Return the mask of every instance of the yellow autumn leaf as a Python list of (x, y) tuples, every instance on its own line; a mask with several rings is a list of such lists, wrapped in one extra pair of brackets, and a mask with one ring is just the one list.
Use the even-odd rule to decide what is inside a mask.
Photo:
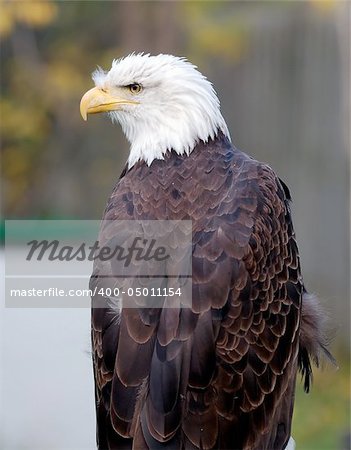
[(0, 37), (4, 37), (10, 34), (13, 28), (14, 22), (13, 11), (9, 8), (4, 5), (3, 6), (3, 2), (0, 2)]
[(44, 26), (49, 24), (53, 21), (57, 14), (57, 5), (51, 2), (46, 1), (42, 2), (33, 2), (28, 0), (23, 2), (17, 2), (15, 7), (16, 15), (17, 20), (25, 23), (30, 26), (39, 27)]
[(8, 1), (0, 0), (0, 18), (0, 34), (3, 36), (9, 34), (12, 30), (15, 22), (23, 23), (30, 27), (42, 27), (51, 23), (56, 17), (58, 12), (58, 8), (56, 4), (50, 1), (46, 0), (38, 2), (30, 0), (17, 1), (13, 0)]
[(65, 98), (71, 98), (75, 93), (80, 92), (81, 88), (83, 82), (82, 77), (76, 67), (71, 64), (67, 64), (61, 61), (57, 61), (50, 64), (47, 69), (47, 80), (46, 78), (47, 86), (47, 94), (55, 99), (55, 100)]
[(208, 25), (197, 32), (193, 39), (194, 46), (199, 49), (205, 49), (207, 54), (211, 54), (232, 60), (240, 60), (247, 49), (248, 42), (245, 33), (240, 30), (233, 31), (231, 28), (214, 25)]
[(6, 177), (13, 177), (22, 175), (30, 169), (31, 167), (30, 155), (29, 152), (24, 151), (17, 147), (12, 146), (7, 148), (3, 149), (2, 157), (4, 170)]
[(313, 8), (318, 11), (322, 13), (328, 13), (334, 10), (337, 5), (338, 1), (336, 0), (309, 0), (310, 3)]
[(1, 100), (2, 129), (5, 136), (16, 136), (16, 139), (29, 139), (35, 136), (40, 137), (47, 129), (48, 125), (45, 113), (36, 107), (35, 104), (23, 104), (3, 99)]

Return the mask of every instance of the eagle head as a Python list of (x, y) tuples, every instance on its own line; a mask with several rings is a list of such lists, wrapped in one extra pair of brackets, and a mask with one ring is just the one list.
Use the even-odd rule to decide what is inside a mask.
[(172, 150), (179, 154), (189, 154), (200, 140), (205, 142), (215, 137), (220, 130), (229, 138), (229, 132), (220, 111), (220, 103), (211, 83), (198, 71), (196, 67), (184, 58), (163, 54), (155, 56), (133, 53), (123, 58), (114, 60), (110, 71), (105, 71), (100, 68), (93, 73), (94, 88), (90, 89), (82, 98), (80, 106), (81, 115), (85, 121), (88, 115), (107, 111), (112, 120), (119, 122), (131, 146), (128, 162), (130, 168), (140, 159), (150, 165), (154, 159), (163, 159), (166, 152)]

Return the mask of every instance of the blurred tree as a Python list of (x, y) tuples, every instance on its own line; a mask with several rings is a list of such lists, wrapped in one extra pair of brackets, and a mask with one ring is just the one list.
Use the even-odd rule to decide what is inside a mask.
[(24, 24), (30, 27), (39, 28), (50, 25), (57, 15), (57, 5), (49, 0), (42, 0), (39, 4), (29, 0), (20, 1), (22, 2), (1, 0), (0, 5), (1, 9), (0, 22), (0, 36), (4, 37), (12, 33), (14, 28), (18, 24)]
[[(301, 124), (293, 118), (299, 107), (295, 101), (287, 108), (282, 108), (286, 89), (294, 89), (297, 64), (304, 46), (301, 36), (308, 35), (309, 27), (316, 38), (311, 45), (310, 52), (320, 51), (316, 40), (331, 42), (330, 33), (321, 20), (312, 16), (304, 4), (297, 5), (292, 2), (271, 3), (247, 2), (190, 1), (186, 2), (100, 2), (8, 1), (0, 0), (0, 34), (2, 41), (1, 98), (4, 206), (6, 216), (82, 216), (100, 214), (99, 200), (108, 190), (108, 180), (116, 177), (125, 155), (115, 155), (116, 167), (110, 165), (109, 160), (115, 152), (96, 155), (95, 149), (116, 139), (116, 147), (121, 145), (121, 135), (108, 128), (105, 134), (88, 141), (77, 112), (80, 95), (90, 82), (88, 76), (98, 64), (108, 68), (113, 58), (133, 51), (164, 52), (186, 55), (207, 73), (225, 93), (224, 107), (229, 123), (234, 123), (234, 137), (253, 150), (261, 148), (261, 140), (266, 144), (265, 157), (283, 145), (289, 133), (295, 137)], [(332, 23), (335, 4), (330, 0), (327, 9), (323, 2), (310, 0), (313, 9), (328, 14), (323, 22)], [(283, 123), (282, 133), (270, 133), (276, 115)], [(93, 208), (78, 200), (86, 192), (93, 201)], [(274, 81), (281, 103), (271, 97)], [(256, 134), (252, 133), (249, 123), (257, 119)], [(294, 62), (291, 58), (297, 49), (301, 53)], [(303, 89), (306, 85), (304, 78), (296, 88)], [(261, 121), (262, 108), (266, 111), (269, 102), (270, 108)], [(275, 65), (276, 78), (273, 82), (271, 68)], [(90, 126), (97, 130), (99, 119)]]

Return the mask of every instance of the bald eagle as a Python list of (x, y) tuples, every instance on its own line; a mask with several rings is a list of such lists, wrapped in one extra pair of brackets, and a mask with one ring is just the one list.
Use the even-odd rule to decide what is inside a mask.
[[(95, 309), (96, 296), (92, 298), (92, 342), (95, 381), (98, 449), (194, 450), (199, 449), (279, 450), (294, 447), (291, 430), (295, 385), (298, 369), (303, 373), (305, 391), (309, 390), (311, 378), (311, 359), (318, 364), (319, 353), (326, 348), (320, 324), (323, 319), (318, 300), (305, 289), (300, 269), (299, 254), (291, 218), (289, 190), (269, 166), (255, 160), (233, 146), (227, 126), (221, 114), (219, 101), (211, 83), (187, 59), (166, 55), (133, 54), (114, 61), (109, 71), (97, 70), (93, 75), (95, 86), (82, 97), (80, 108), (82, 117), (86, 120), (88, 114), (107, 112), (112, 120), (120, 124), (130, 144), (130, 153), (125, 167), (113, 190), (104, 213), (104, 220), (192, 220), (192, 308), (174, 309), (159, 308), (151, 315), (140, 309), (107, 305)], [(104, 279), (96, 265), (91, 280), (91, 289), (103, 285)]]

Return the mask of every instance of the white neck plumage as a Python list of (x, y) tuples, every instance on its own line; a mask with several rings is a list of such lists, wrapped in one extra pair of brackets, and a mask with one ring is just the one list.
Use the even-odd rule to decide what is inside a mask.
[(199, 75), (195, 79), (185, 80), (181, 87), (173, 82), (168, 84), (167, 90), (160, 86), (141, 102), (138, 108), (122, 111), (114, 111), (110, 113), (113, 120), (118, 121), (131, 145), (128, 161), (129, 168), (133, 166), (140, 159), (150, 165), (154, 159), (163, 159), (166, 152), (171, 150), (181, 155), (189, 155), (199, 141), (207, 142), (221, 132), (230, 139), (230, 135), (224, 119), (220, 111), (220, 104), (212, 85), (203, 77)]
[(209, 114), (203, 115), (199, 112), (198, 116), (189, 111), (183, 110), (181, 117), (174, 118), (169, 115), (149, 118), (149, 120), (139, 120), (134, 124), (128, 117), (128, 121), (118, 119), (127, 138), (131, 144), (128, 165), (130, 169), (138, 161), (145, 161), (147, 165), (150, 165), (154, 159), (163, 159), (167, 152), (172, 150), (180, 155), (189, 155), (199, 141), (207, 142), (209, 140), (215, 138), (220, 131), (230, 139), (229, 132), (222, 116), (218, 108), (216, 114), (210, 115)]

